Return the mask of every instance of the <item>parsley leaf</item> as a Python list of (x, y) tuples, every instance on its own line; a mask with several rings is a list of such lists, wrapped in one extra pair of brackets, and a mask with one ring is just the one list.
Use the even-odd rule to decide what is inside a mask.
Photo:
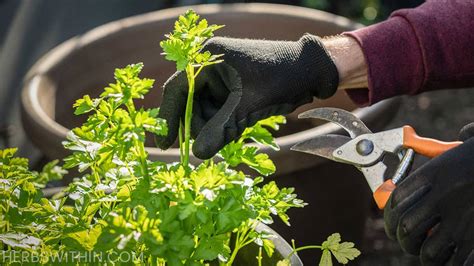
[(227, 236), (223, 235), (218, 235), (211, 237), (205, 237), (200, 240), (198, 245), (194, 253), (193, 258), (197, 260), (204, 260), (211, 261), (215, 259), (220, 255), (225, 258), (229, 257), (230, 253), (230, 249), (227, 243)]
[(204, 42), (209, 38), (213, 37), (215, 31), (223, 27), (222, 25), (209, 25), (207, 20), (203, 19), (199, 21), (200, 17), (194, 10), (189, 10), (183, 15), (179, 16), (178, 20), (175, 23), (174, 30), (171, 34), (166, 35), (167, 39), (160, 42), (160, 45), (163, 49), (163, 53), (167, 60), (176, 62), (176, 68), (178, 71), (185, 70), (188, 65), (199, 66), (206, 66), (212, 64), (222, 62), (218, 59), (221, 55), (213, 55), (208, 51), (201, 51)]
[(329, 250), (325, 249), (324, 251), (323, 249), (322, 255), (320, 259), (319, 266), (331, 266), (333, 265), (332, 261), (331, 252)]
[(332, 265), (331, 256), (330, 258), (329, 251), (334, 256), (339, 263), (343, 264), (347, 264), (351, 260), (355, 259), (357, 257), (361, 254), (359, 250), (354, 247), (354, 243), (350, 242), (341, 242), (341, 237), (339, 233), (334, 233), (327, 238), (327, 240), (322, 243), (323, 255), (320, 262), (320, 265)]

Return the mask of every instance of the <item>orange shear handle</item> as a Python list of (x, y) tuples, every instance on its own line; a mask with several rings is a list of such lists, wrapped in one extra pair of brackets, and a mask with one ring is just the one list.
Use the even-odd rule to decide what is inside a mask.
[(443, 153), (448, 150), (458, 146), (464, 142), (460, 142), (462, 141), (445, 142), (434, 139), (421, 137), (417, 135), (414, 129), (410, 126), (403, 126), (403, 147), (413, 149), (416, 153), (432, 158), (437, 156)]
[[(413, 149), (417, 153), (432, 158), (437, 156), (443, 153), (448, 150), (458, 146), (464, 142), (460, 142), (462, 141), (445, 142), (434, 139), (421, 137), (417, 135), (414, 129), (410, 126), (403, 126), (403, 147)], [(387, 202), (392, 192), (396, 187), (396, 186), (390, 178), (384, 182), (373, 194), (375, 201), (379, 209), (384, 209)]]
[(387, 179), (373, 194), (373, 196), (377, 205), (380, 210), (384, 209), (388, 200), (389, 199), (392, 192), (396, 187), (396, 186), (391, 179)]

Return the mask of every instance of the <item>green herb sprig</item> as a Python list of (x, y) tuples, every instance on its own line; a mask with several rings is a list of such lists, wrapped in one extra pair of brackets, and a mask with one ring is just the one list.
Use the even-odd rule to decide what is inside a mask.
[(184, 144), (180, 142), (180, 150), (183, 152), (182, 163), (187, 166), (189, 162), (190, 138), (190, 132), (193, 104), (193, 98), (195, 87), (195, 80), (204, 67), (222, 62), (219, 58), (223, 55), (213, 55), (208, 51), (201, 51), (204, 42), (209, 38), (214, 36), (215, 31), (225, 26), (221, 25), (209, 25), (206, 19), (200, 19), (200, 16), (192, 10), (188, 10), (184, 15), (181, 15), (175, 23), (173, 32), (165, 36), (168, 38), (160, 42), (167, 60), (175, 61), (177, 70), (186, 72), (188, 84), (188, 94), (184, 122), (184, 137), (182, 136), (183, 126), (180, 126), (180, 139), (184, 139)]
[(350, 261), (358, 257), (361, 253), (358, 249), (354, 247), (354, 243), (350, 242), (341, 242), (341, 237), (339, 233), (334, 233), (327, 238), (321, 245), (310, 245), (296, 248), (294, 241), (292, 239), (293, 251), (285, 259), (278, 262), (276, 266), (290, 266), (290, 259), (292, 255), (300, 251), (311, 249), (318, 249), (323, 251), (322, 256), (319, 263), (319, 266), (333, 266), (332, 257), (334, 256), (338, 263), (345, 265)]

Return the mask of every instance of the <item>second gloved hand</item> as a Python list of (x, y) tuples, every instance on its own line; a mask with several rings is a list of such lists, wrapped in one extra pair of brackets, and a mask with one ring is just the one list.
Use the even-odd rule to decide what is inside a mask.
[[(311, 102), (313, 97), (328, 98), (334, 94), (338, 85), (338, 72), (334, 63), (318, 37), (310, 35), (306, 35), (296, 42), (238, 39), (217, 37), (209, 40), (203, 49), (209, 51), (213, 54), (223, 54), (223, 63), (212, 65), (204, 68), (201, 74), (197, 77), (196, 84), (191, 133), (195, 139), (193, 146), (193, 153), (198, 157), (204, 159), (210, 158), (229, 142), (238, 138), (245, 128), (253, 125), (258, 121), (273, 115), (288, 114), (303, 104)], [(158, 146), (163, 149), (169, 148), (174, 142), (177, 136), (180, 120), (184, 120), (187, 92), (187, 81), (185, 72), (176, 72), (164, 85), (163, 101), (159, 116), (167, 120), (170, 133), (165, 137), (156, 136), (156, 141)]]
[(474, 265), (474, 123), (464, 127), (460, 134), (460, 138), (465, 143), (436, 157), (409, 175), (393, 192), (386, 206), (384, 213), (386, 231), (389, 237), (396, 239), (405, 251), (419, 256), (423, 265)]

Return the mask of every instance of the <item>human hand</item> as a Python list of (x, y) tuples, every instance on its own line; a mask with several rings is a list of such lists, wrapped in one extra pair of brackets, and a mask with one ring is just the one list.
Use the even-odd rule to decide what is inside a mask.
[[(206, 67), (202, 71), (198, 76), (196, 81), (193, 114), (191, 126), (191, 134), (195, 140), (193, 144), (193, 152), (198, 158), (207, 159), (211, 157), (229, 142), (238, 138), (245, 129), (260, 120), (273, 115), (288, 114), (303, 104), (311, 102), (313, 97), (328, 98), (334, 94), (338, 86), (338, 71), (332, 59), (317, 36), (305, 35), (299, 40), (294, 42), (240, 39), (218, 37), (210, 39), (202, 50), (209, 50), (214, 55), (223, 54), (224, 62)], [(156, 141), (158, 146), (163, 149), (169, 148), (174, 142), (176, 138), (180, 122), (184, 117), (187, 94), (187, 80), (185, 72), (176, 72), (164, 85), (163, 102), (161, 106), (159, 116), (167, 120), (170, 133), (165, 137), (157, 136)]]
[(423, 265), (474, 265), (474, 122), (461, 130), (459, 139), (464, 140), (463, 144), (433, 159), (409, 175), (393, 192), (384, 211), (385, 227), (388, 237), (398, 241), (404, 251), (419, 256)]

